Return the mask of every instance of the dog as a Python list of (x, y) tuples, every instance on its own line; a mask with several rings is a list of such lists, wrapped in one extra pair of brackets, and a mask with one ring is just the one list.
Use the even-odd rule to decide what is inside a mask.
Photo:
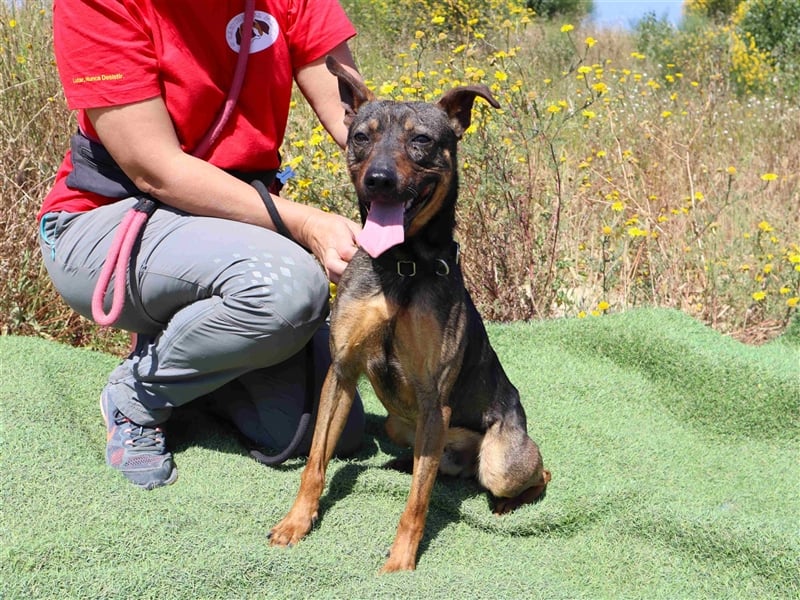
[(480, 96), (496, 109), (500, 106), (485, 86), (458, 87), (446, 93), (437, 103), (378, 101), (366, 86), (328, 56), (326, 66), (337, 77), (348, 127), (347, 166), (356, 191), (364, 227), (358, 238), (360, 247), (340, 279), (331, 317), (332, 364), (324, 381), (312, 445), (297, 497), (288, 514), (269, 532), (270, 545), (292, 546), (305, 536), (316, 522), (327, 467), (351, 407), (359, 376), (365, 373), (388, 414), (386, 432), (396, 444), (414, 447), (411, 490), (383, 571), (414, 570), (436, 473), (474, 478), (496, 498), (494, 512), (501, 514), (541, 498), (552, 475), (544, 469), (538, 446), (527, 434), (526, 417), (518, 392), (507, 377), (491, 345), (481, 319), (464, 285), (454, 233), (458, 184), (456, 144), (470, 124), (474, 100)]

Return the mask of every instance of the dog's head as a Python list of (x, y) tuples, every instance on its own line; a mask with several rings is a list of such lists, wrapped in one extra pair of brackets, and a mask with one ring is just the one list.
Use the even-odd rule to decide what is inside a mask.
[(481, 96), (495, 108), (500, 107), (487, 87), (481, 85), (453, 88), (435, 104), (420, 102), (400, 102), (377, 100), (369, 89), (329, 55), (326, 62), (328, 69), (338, 78), (340, 93), (345, 110), (345, 123), (349, 128), (347, 144), (347, 164), (359, 201), (359, 207), (365, 226), (358, 243), (373, 257), (415, 235), (438, 214), (445, 211), (451, 214), (448, 220), (453, 222), (457, 189), (456, 147), (458, 141), (470, 124), (473, 104), (476, 97)]

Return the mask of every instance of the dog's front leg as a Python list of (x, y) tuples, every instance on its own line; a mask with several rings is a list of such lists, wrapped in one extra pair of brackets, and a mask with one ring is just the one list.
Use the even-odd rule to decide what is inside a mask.
[(387, 573), (403, 570), (415, 570), (417, 550), (423, 534), (431, 495), (445, 444), (446, 434), (450, 418), (450, 408), (441, 406), (437, 403), (419, 414), (414, 447), (414, 461), (411, 488), (406, 506), (399, 523), (395, 539), (390, 551), (389, 557), (380, 572)]
[(334, 367), (330, 367), (323, 386), (313, 439), (308, 461), (302, 474), (300, 488), (292, 507), (284, 518), (269, 533), (270, 545), (293, 546), (308, 533), (318, 518), (319, 500), (324, 489), (326, 469), (343, 430), (352, 405), (356, 389), (356, 381), (343, 381), (336, 375)]

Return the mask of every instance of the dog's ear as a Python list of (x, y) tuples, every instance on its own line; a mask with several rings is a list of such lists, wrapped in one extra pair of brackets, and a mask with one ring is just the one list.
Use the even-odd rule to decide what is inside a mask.
[(361, 80), (354, 76), (351, 72), (347, 70), (332, 56), (328, 55), (326, 58), (326, 65), (329, 71), (338, 78), (339, 93), (345, 110), (345, 125), (349, 127), (360, 106), (365, 103), (374, 100), (374, 95)]
[(471, 114), (475, 98), (479, 96), (486, 100), (489, 104), (495, 108), (499, 108), (501, 106), (492, 95), (488, 87), (480, 85), (453, 88), (449, 91), (439, 100), (438, 105), (441, 108), (447, 113), (457, 137), (460, 139), (464, 132), (469, 126), (471, 122)]

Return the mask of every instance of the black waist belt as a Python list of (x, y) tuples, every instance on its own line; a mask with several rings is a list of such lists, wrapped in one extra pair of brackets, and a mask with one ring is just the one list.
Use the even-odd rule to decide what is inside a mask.
[[(69, 188), (95, 193), (110, 198), (118, 199), (144, 195), (118, 165), (103, 145), (78, 132), (71, 137), (70, 144), (73, 169), (67, 177), (66, 183)], [(273, 170), (246, 172), (232, 170), (225, 170), (231, 175), (249, 184), (256, 180), (263, 182), (268, 189), (279, 171)]]

